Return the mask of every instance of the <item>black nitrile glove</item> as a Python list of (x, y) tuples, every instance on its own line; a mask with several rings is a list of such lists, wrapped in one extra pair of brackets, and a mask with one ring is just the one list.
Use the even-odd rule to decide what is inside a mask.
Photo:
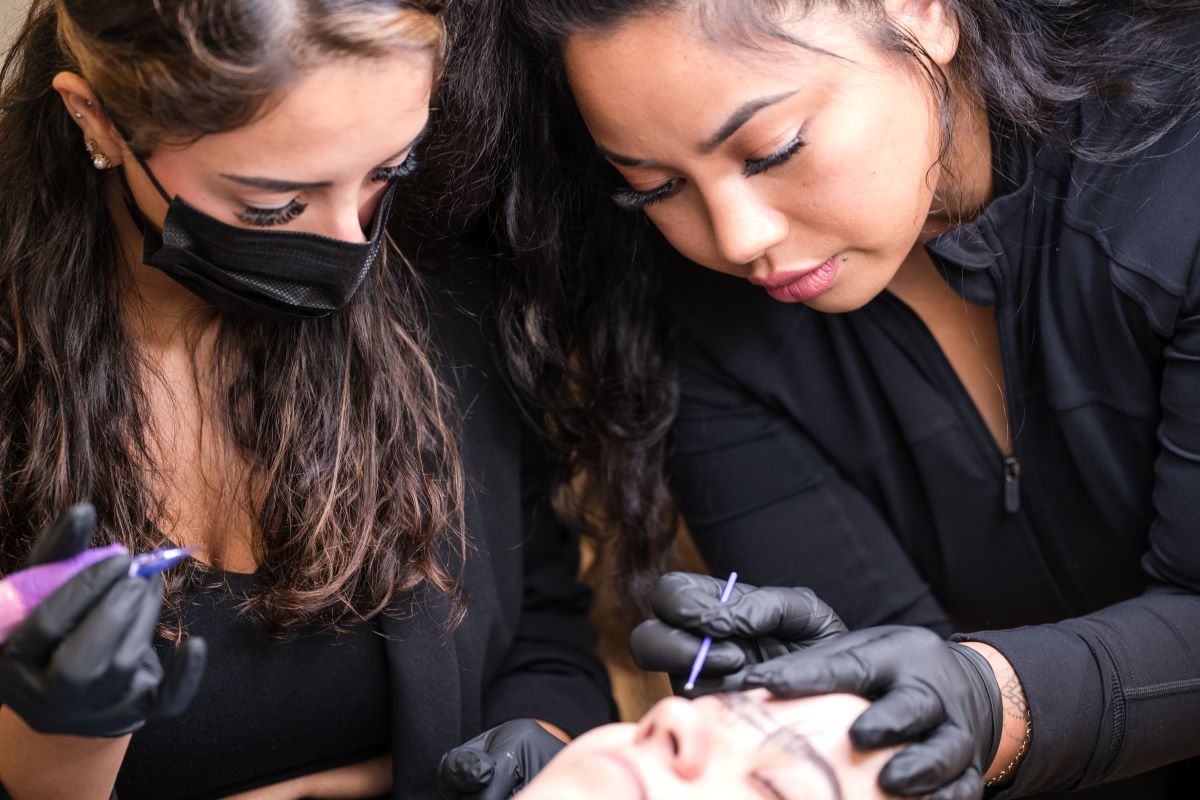
[[(676, 693), (692, 696), (736, 690), (741, 684), (743, 670), (748, 666), (799, 650), (847, 631), (837, 614), (810, 590), (802, 588), (758, 587), (741, 583), (736, 584), (726, 605), (719, 602), (726, 581), (691, 573), (673, 572), (661, 576), (652, 594), (652, 606), (658, 619), (644, 621), (633, 632), (629, 642), (636, 663), (644, 670), (668, 672)], [(714, 639), (695, 689), (687, 693), (682, 689), (705, 634)]]
[[(32, 612), (0, 650), (0, 703), (9, 707), (34, 729), (44, 733), (115, 737), (139, 729), (147, 718), (179, 714), (192, 699), (204, 669), (206, 651), (203, 639), (191, 638), (182, 645), (165, 674), (152, 644), (163, 601), (161, 578), (129, 577), (130, 557), (118, 555), (88, 567), (61, 586)], [(26, 566), (73, 557), (88, 547), (95, 529), (95, 511), (89, 504), (71, 507), (36, 543)]]
[(445, 800), (502, 800), (510, 797), (531, 781), (553, 756), (565, 747), (564, 743), (532, 719), (518, 719), (501, 724), (450, 750), (441, 759), (438, 776), (439, 792)]
[(915, 742), (889, 760), (878, 778), (882, 790), (900, 796), (928, 795), (934, 800), (966, 800), (983, 797), (983, 776), (999, 746), (1003, 719), (1001, 694), (990, 665), (978, 651), (945, 641), (927, 629), (907, 626), (881, 626), (847, 633), (823, 644), (751, 667), (743, 680), (743, 688), (764, 688), (781, 697), (799, 697), (838, 692), (857, 694), (874, 700), (850, 727), (849, 736), (858, 749), (867, 750)]

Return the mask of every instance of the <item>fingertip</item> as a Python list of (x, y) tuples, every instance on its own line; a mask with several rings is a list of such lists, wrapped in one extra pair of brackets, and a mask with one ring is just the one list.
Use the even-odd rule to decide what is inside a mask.
[(483, 750), (473, 747), (460, 746), (449, 751), (444, 755), (439, 765), (439, 775), (445, 783), (460, 791), (471, 792), (478, 791), (490, 784), (494, 778), (496, 765), (494, 760)]
[(207, 663), (207, 643), (203, 637), (193, 636), (183, 642), (176, 651), (162, 679), (155, 715), (167, 717), (177, 716), (185, 711), (193, 700), (203, 679)]
[(852, 744), (856, 749), (863, 752), (890, 747), (907, 743), (912, 740), (893, 728), (871, 724), (860, 724), (862, 717), (850, 726), (848, 734)]

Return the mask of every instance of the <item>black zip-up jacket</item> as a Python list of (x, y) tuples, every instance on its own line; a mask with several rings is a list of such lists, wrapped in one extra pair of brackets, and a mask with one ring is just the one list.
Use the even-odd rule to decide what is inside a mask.
[[(746, 282), (686, 264), (673, 276), (672, 301), (680, 323), (681, 406), (675, 432), (672, 482), (692, 532), (715, 574), (738, 570), (749, 584), (811, 585), (853, 628), (884, 623), (916, 624), (990, 643), (1008, 656), (1025, 686), (1033, 719), (1032, 747), (1006, 796), (1074, 789), (1120, 779), (1200, 754), (1200, 187), (1200, 121), (1176, 129), (1145, 153), (1118, 165), (1090, 163), (1009, 135), (993, 134), (996, 196), (980, 217), (929, 242), (927, 250), (948, 282), (967, 302), (995, 307), (1014, 455), (1005, 459), (936, 341), (911, 309), (887, 292), (856, 312), (831, 316), (774, 301)], [(1083, 796), (1197, 797), (1200, 769), (1185, 763)], [(1127, 126), (1112, 112), (1088, 107), (1076, 122), (1089, 137), (1118, 137)]]

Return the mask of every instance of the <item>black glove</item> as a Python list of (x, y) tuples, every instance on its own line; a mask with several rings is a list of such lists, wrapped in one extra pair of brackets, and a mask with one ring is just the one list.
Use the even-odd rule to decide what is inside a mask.
[[(636, 663), (644, 670), (669, 672), (676, 693), (692, 695), (735, 690), (740, 687), (744, 668), (798, 650), (847, 631), (837, 614), (810, 590), (802, 588), (760, 587), (737, 583), (725, 605), (719, 602), (726, 581), (698, 574), (675, 572), (661, 576), (652, 594), (652, 606), (658, 619), (644, 621), (633, 632), (629, 642)], [(695, 689), (686, 693), (682, 689), (705, 634), (714, 639)]]
[(500, 800), (510, 797), (532, 780), (551, 758), (565, 747), (564, 743), (532, 719), (518, 719), (497, 726), (446, 753), (441, 760), (438, 773), (439, 793), (447, 800)]
[(823, 644), (749, 668), (743, 682), (744, 689), (762, 687), (781, 697), (799, 697), (844, 691), (875, 699), (850, 727), (849, 736), (860, 751), (914, 742), (887, 762), (878, 779), (884, 791), (899, 796), (930, 795), (933, 800), (964, 800), (983, 797), (982, 777), (998, 749), (1003, 724), (1001, 694), (992, 669), (984, 657), (975, 650), (945, 641), (927, 629), (903, 626), (882, 626), (850, 632)]
[[(152, 643), (161, 611), (162, 586), (160, 577), (129, 577), (130, 557), (118, 556), (96, 563), (70, 579), (33, 610), (0, 650), (0, 704), (8, 706), (36, 731), (85, 736), (116, 736), (138, 730), (148, 718), (179, 714), (192, 699), (204, 670), (206, 650), (204, 640), (192, 637), (182, 645), (165, 674)], [(95, 527), (95, 511), (89, 504), (71, 507), (36, 543), (26, 567), (77, 555), (89, 546)]]

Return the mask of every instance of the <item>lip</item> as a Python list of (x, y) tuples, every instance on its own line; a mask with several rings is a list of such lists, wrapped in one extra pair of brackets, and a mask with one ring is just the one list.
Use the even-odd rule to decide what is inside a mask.
[(648, 800), (649, 796), (648, 791), (640, 775), (631, 762), (621, 753), (613, 751), (602, 751), (594, 754), (613, 767), (615, 771), (623, 773), (625, 783), (637, 790), (637, 794), (630, 800)]
[(772, 298), (782, 302), (808, 302), (823, 294), (832, 284), (838, 273), (838, 261), (836, 255), (817, 266), (809, 269), (773, 273), (765, 277), (749, 277), (749, 282), (765, 289)]

